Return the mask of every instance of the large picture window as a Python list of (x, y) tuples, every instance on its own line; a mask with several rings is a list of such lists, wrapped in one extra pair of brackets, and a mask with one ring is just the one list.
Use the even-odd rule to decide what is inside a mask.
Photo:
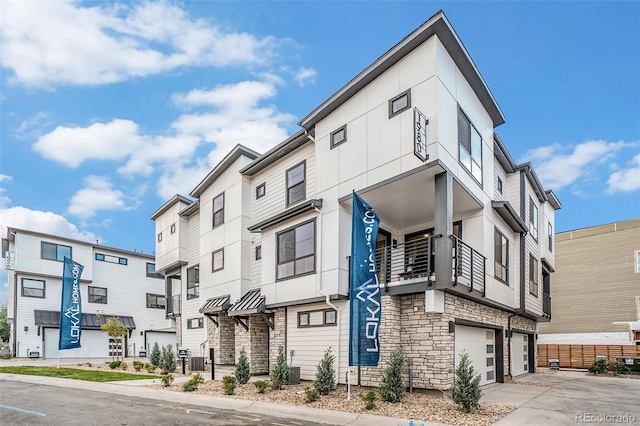
[(303, 200), (306, 198), (306, 163), (303, 162), (286, 171), (287, 201), (287, 206)]
[(509, 255), (509, 243), (505, 236), (496, 228), (494, 231), (494, 258), (495, 278), (507, 284), (509, 281), (508, 273)]
[(187, 299), (199, 298), (199, 266), (195, 266), (187, 269)]
[(315, 222), (311, 221), (280, 233), (277, 236), (278, 251), (277, 268), (277, 279), (281, 279), (313, 272), (315, 268)]
[(26, 297), (45, 298), (45, 281), (41, 280), (28, 279), (24, 278), (22, 280), (22, 296)]
[(107, 304), (107, 288), (96, 287), (88, 286), (88, 300), (90, 303), (94, 303)]
[(64, 257), (72, 258), (71, 253), (72, 251), (70, 246), (67, 246), (43, 241), (41, 247), (41, 255), (42, 259), (45, 259), (59, 261), (64, 261)]
[(224, 192), (213, 199), (213, 227), (216, 227), (224, 223)]
[(482, 183), (482, 140), (478, 131), (461, 109), (458, 109), (458, 129), (459, 151), (459, 161), (471, 174), (481, 185)]
[(536, 297), (538, 297), (538, 260), (531, 255), (530, 254), (529, 275), (529, 289), (530, 293)]
[(161, 309), (165, 309), (166, 303), (166, 299), (164, 295), (146, 293), (146, 307), (148, 308)]

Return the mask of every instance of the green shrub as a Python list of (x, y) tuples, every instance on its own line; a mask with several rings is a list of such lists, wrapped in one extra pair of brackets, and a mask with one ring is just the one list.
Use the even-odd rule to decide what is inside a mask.
[(606, 359), (602, 358), (597, 358), (593, 363), (588, 369), (589, 372), (593, 374), (605, 374), (607, 371), (607, 363)]
[(452, 398), (455, 403), (462, 407), (464, 411), (468, 413), (473, 410), (477, 410), (479, 406), (479, 401), (482, 395), (482, 391), (479, 386), (480, 380), (480, 375), (476, 374), (467, 354), (464, 350), (461, 354), (459, 363), (455, 370), (453, 387), (452, 392)]
[(177, 362), (175, 358), (175, 355), (173, 351), (172, 345), (168, 345), (162, 347), (160, 360), (158, 365), (161, 369), (170, 373), (175, 372), (177, 366)]
[(289, 383), (289, 379), (291, 371), (289, 366), (287, 364), (285, 355), (283, 347), (279, 345), (278, 351), (278, 355), (275, 364), (270, 373), (270, 377), (272, 384), (273, 388), (277, 390), (281, 390), (283, 386)]
[(118, 361), (113, 361), (108, 364), (111, 369), (119, 368), (122, 363), (122, 361), (116, 360)]
[(144, 367), (148, 373), (153, 373), (155, 372), (157, 368), (158, 367), (153, 364), (149, 363), (146, 363)]
[(173, 375), (168, 374), (166, 375), (161, 376), (161, 381), (164, 387), (168, 387), (173, 383), (174, 379)]
[(627, 373), (629, 372), (629, 368), (626, 366), (624, 362), (617, 360), (615, 361), (611, 361), (607, 363), (607, 370), (610, 374), (615, 375)]
[(361, 395), (362, 400), (365, 402), (365, 407), (367, 410), (371, 410), (376, 408), (376, 406), (375, 402), (377, 399), (377, 395), (375, 391), (371, 390), (369, 390), (369, 391)]
[(304, 391), (305, 392), (306, 400), (308, 403), (313, 402), (319, 399), (320, 397), (320, 393), (317, 389), (309, 387), (306, 387)]
[(126, 362), (122, 362), (120, 365), (120, 369), (125, 370), (129, 369), (128, 368), (128, 364)]
[(223, 390), (226, 395), (233, 395), (236, 387), (237, 385), (237, 381), (235, 376), (224, 376), (222, 379), (222, 386)]
[(132, 364), (136, 372), (142, 371), (141, 370), (144, 366), (144, 364), (142, 362), (138, 361), (133, 361), (133, 363)]
[(318, 390), (321, 395), (328, 395), (333, 389), (334, 391), (336, 385), (334, 363), (335, 357), (331, 352), (330, 346), (325, 352), (322, 360), (318, 363), (315, 380), (313, 384), (314, 388)]
[(204, 383), (204, 379), (199, 372), (196, 375), (192, 376), (192, 378), (188, 381), (183, 384), (183, 391), (186, 392), (192, 392), (196, 390), (197, 390), (199, 384)]
[(269, 381), (263, 380), (255, 380), (257, 381), (253, 382), (254, 385), (257, 389), (259, 394), (260, 393), (264, 393), (267, 388), (269, 385), (270, 384)]
[(149, 360), (153, 365), (158, 366), (160, 365), (161, 351), (158, 342), (155, 342), (151, 351), (150, 355)]
[(235, 370), (235, 376), (239, 384), (244, 384), (248, 383), (251, 375), (250, 370), (250, 365), (246, 355), (245, 347), (241, 347), (240, 354)]
[(389, 360), (387, 362), (387, 366), (384, 372), (379, 390), (380, 396), (384, 401), (393, 403), (398, 402), (403, 399), (406, 391), (406, 387), (402, 376), (404, 368), (405, 356), (402, 347), (399, 346), (391, 352)]

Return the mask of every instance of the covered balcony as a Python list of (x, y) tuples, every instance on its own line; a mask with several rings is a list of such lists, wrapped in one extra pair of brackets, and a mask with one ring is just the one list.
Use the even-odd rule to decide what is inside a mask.
[(181, 296), (180, 294), (174, 295), (166, 298), (166, 318), (173, 318), (181, 315)]

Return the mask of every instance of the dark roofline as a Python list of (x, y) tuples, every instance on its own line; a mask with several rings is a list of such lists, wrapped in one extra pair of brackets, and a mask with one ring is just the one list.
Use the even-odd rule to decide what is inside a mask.
[(252, 176), (285, 156), (313, 139), (304, 130), (300, 130), (289, 137), (240, 170), (241, 174), (249, 176)]
[(492, 119), (494, 128), (506, 122), (504, 116), (492, 94), (466, 49), (442, 10), (440, 10), (415, 30), (371, 64), (298, 123), (302, 127), (309, 132), (320, 121), (390, 68), (431, 37), (436, 35), (467, 80)]
[(526, 162), (515, 167), (515, 170), (523, 171), (527, 177), (538, 197), (541, 202), (546, 202), (547, 198), (546, 194), (530, 162)]
[(175, 204), (179, 202), (183, 202), (187, 204), (190, 204), (194, 201), (180, 194), (176, 194), (170, 199), (166, 202), (150, 216), (150, 220), (154, 220), (158, 217), (164, 213)]
[(514, 161), (500, 137), (497, 133), (494, 133), (494, 155), (500, 164), (507, 173), (514, 173), (516, 165)]
[(189, 205), (184, 208), (184, 209), (180, 210), (178, 214), (179, 216), (188, 217), (192, 216), (192, 215), (198, 211), (199, 211), (199, 207), (200, 203), (198, 199)]
[(191, 192), (190, 195), (195, 198), (199, 198), (202, 193), (235, 161), (243, 155), (253, 160), (259, 157), (260, 154), (240, 144), (238, 144), (227, 154)]

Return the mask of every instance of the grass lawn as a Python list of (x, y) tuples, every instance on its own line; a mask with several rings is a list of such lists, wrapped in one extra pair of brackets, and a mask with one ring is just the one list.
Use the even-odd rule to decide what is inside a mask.
[(63, 368), (35, 366), (4, 366), (0, 368), (0, 373), (21, 374), (26, 375), (54, 377), (97, 382), (105, 382), (131, 380), (154, 379), (160, 378), (160, 376), (154, 375), (131, 374), (129, 373), (87, 370), (70, 368)]

